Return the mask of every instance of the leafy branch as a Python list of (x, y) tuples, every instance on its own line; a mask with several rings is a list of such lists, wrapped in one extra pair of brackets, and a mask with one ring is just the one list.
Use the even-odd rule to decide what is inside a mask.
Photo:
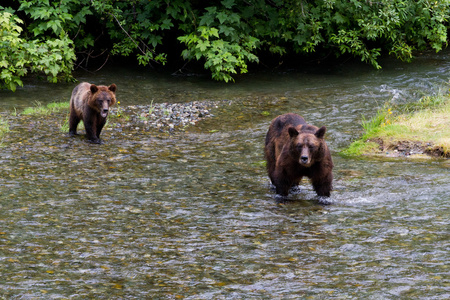
[(150, 65), (154, 62), (165, 65), (170, 58), (178, 63), (178, 56), (187, 61), (199, 61), (211, 74), (213, 79), (227, 82), (234, 81), (235, 75), (247, 73), (251, 64), (260, 62), (262, 57), (282, 61), (286, 55), (307, 57), (314, 53), (353, 56), (380, 69), (379, 58), (382, 54), (388, 54), (407, 62), (412, 61), (416, 52), (431, 49), (439, 52), (448, 45), (450, 10), (450, 0), (379, 0), (375, 1), (361, 0), (342, 1), (332, 0), (225, 0), (210, 1), (156, 0), (149, 1), (139, 0), (127, 1), (105, 0), (19, 0), (10, 2), (11, 7), (0, 7), (0, 87), (14, 90), (23, 84), (21, 78), (30, 74), (43, 75), (52, 82), (70, 78), (73, 67), (93, 65), (96, 57), (107, 57), (99, 69), (108, 62), (109, 57), (134, 57), (139, 65)]

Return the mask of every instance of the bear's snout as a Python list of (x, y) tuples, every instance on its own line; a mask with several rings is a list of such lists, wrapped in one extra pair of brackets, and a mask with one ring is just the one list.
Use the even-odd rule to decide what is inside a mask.
[(301, 163), (306, 164), (308, 163), (308, 156), (301, 156), (300, 159)]
[(303, 146), (301, 151), (300, 156), (299, 163), (305, 166), (307, 166), (311, 163), (310, 158), (310, 153), (308, 147)]
[(102, 101), (102, 103), (100, 113), (103, 118), (106, 118), (108, 114), (109, 110), (109, 103), (106, 100)]
[(108, 114), (109, 110), (108, 108), (103, 108), (101, 111), (101, 116), (104, 118), (106, 118)]

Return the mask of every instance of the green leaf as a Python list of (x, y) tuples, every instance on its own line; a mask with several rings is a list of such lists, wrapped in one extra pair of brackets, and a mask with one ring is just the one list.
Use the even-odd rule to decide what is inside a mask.
[(217, 14), (217, 17), (221, 25), (222, 24), (228, 19), (228, 15), (225, 12), (221, 12)]
[[(221, 33), (225, 34), (225, 36), (229, 36), (233, 34), (234, 34), (235, 29), (231, 27), (224, 25), (219, 25), (218, 28), (219, 28), (218, 32)], [(218, 35), (217, 37), (219, 37)]]
[(199, 41), (196, 47), (198, 49), (202, 52), (203, 52), (210, 46), (210, 42), (207, 40), (205, 41)]
[(233, 0), (225, 0), (220, 3), (225, 7), (225, 8), (230, 9), (235, 5), (235, 1)]

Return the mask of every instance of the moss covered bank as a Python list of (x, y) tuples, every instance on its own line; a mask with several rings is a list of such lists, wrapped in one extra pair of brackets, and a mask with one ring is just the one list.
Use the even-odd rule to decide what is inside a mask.
[(365, 133), (341, 153), (350, 156), (359, 156), (363, 155), (374, 156), (403, 157), (417, 157), (430, 156), (450, 158), (450, 97), (448, 93), (430, 97), (424, 97), (416, 103), (400, 106), (396, 106), (387, 104), (380, 108), (377, 113), (372, 119), (368, 120), (363, 119), (362, 123)]

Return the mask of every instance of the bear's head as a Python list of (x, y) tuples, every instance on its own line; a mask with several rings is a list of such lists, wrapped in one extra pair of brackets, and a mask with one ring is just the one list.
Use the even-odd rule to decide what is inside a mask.
[(103, 118), (106, 118), (109, 112), (109, 107), (115, 104), (116, 100), (115, 95), (117, 88), (115, 84), (111, 84), (109, 87), (105, 86), (96, 86), (95, 84), (91, 84), (90, 88), (91, 96), (89, 100), (88, 105), (93, 109), (100, 113)]
[(301, 166), (309, 167), (315, 163), (323, 158), (323, 147), (325, 143), (324, 137), (326, 130), (325, 125), (318, 129), (314, 126), (308, 125), (304, 125), (297, 129), (293, 127), (289, 127), (288, 130), (291, 141), (291, 153), (295, 158)]

